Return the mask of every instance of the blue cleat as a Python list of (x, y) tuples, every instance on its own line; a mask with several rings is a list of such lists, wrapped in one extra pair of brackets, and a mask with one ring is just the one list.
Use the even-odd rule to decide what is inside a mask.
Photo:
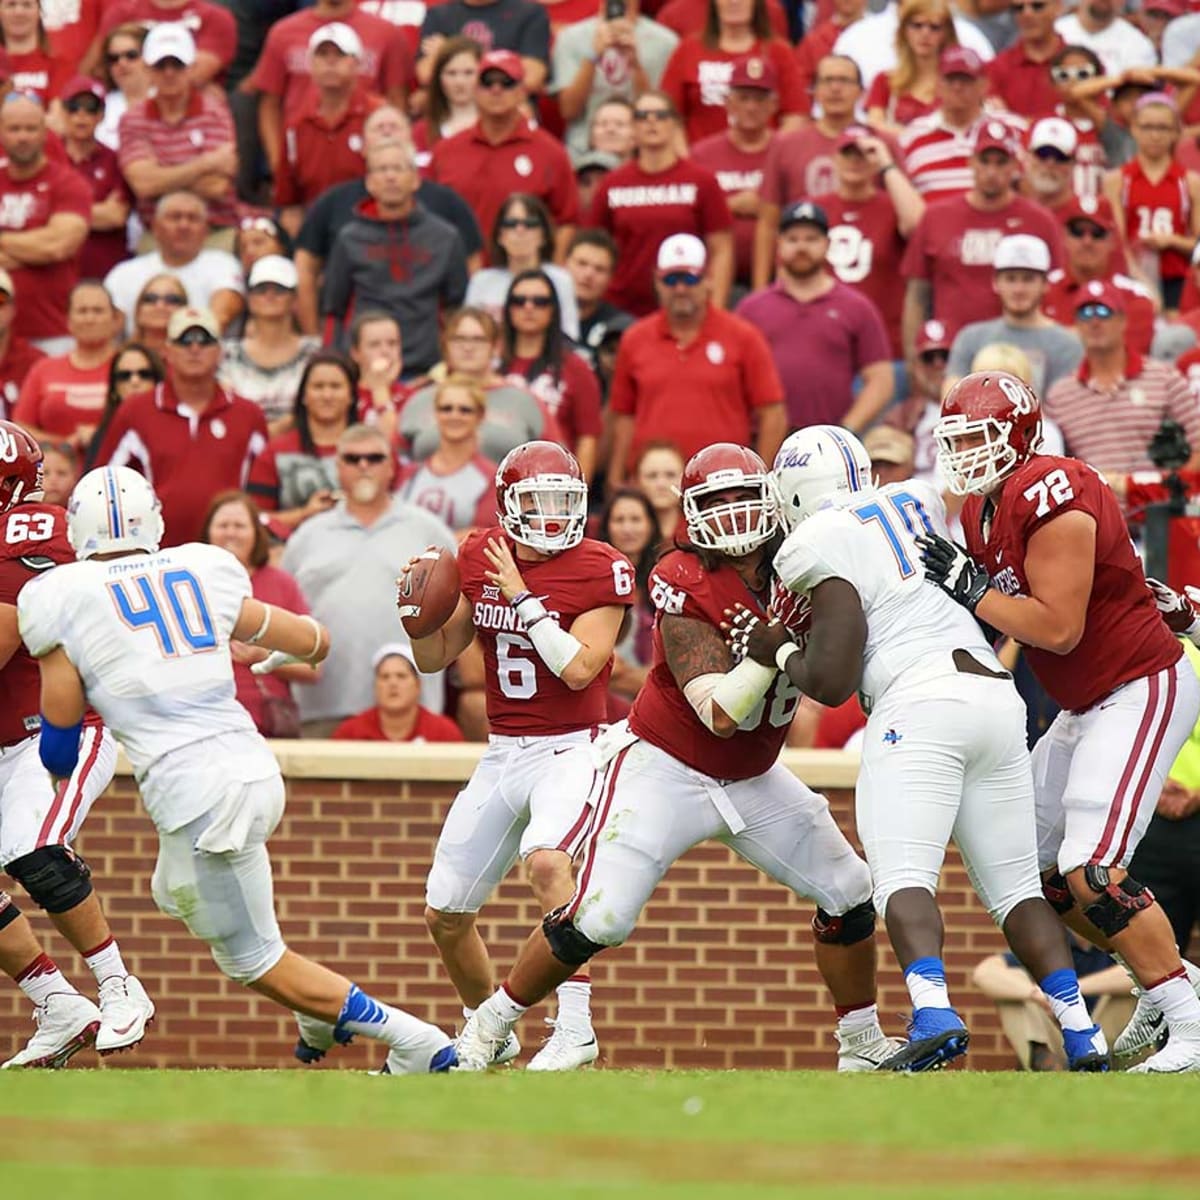
[(433, 1056), (429, 1068), (430, 1073), (442, 1073), (450, 1071), (458, 1065), (458, 1059), (456, 1049), (452, 1042), (441, 1049)]
[(969, 1042), (969, 1033), (955, 1009), (933, 1008), (927, 1007), (914, 1010), (907, 1045), (882, 1063), (878, 1070), (913, 1073), (939, 1069), (947, 1063), (966, 1054)]
[(1064, 1046), (1068, 1061), (1068, 1069), (1073, 1072), (1108, 1072), (1111, 1066), (1107, 1044), (1103, 1033), (1098, 1025), (1093, 1025), (1088, 1031), (1063, 1030)]
[(352, 1041), (354, 1035), (345, 1030), (337, 1028), (331, 1024), (296, 1012), (296, 1017), (300, 1033), (292, 1055), (299, 1061), (306, 1064), (316, 1063), (323, 1059), (327, 1051), (335, 1045), (346, 1045)]

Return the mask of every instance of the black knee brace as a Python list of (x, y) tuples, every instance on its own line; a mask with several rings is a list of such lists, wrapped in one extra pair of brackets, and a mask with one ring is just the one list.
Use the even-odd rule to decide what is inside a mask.
[(1075, 901), (1065, 877), (1056, 869), (1051, 875), (1042, 880), (1042, 888), (1044, 896), (1054, 910), (1061, 915), (1070, 911), (1075, 905)]
[(1084, 868), (1085, 883), (1093, 891), (1101, 893), (1099, 898), (1083, 910), (1088, 920), (1105, 935), (1110, 937), (1124, 930), (1137, 912), (1148, 908), (1156, 902), (1153, 893), (1144, 885), (1127, 875), (1120, 883), (1112, 883), (1106, 867), (1089, 865)]
[(572, 920), (566, 916), (561, 907), (547, 915), (543, 920), (542, 929), (552, 953), (560, 962), (573, 967), (580, 966), (608, 947), (590, 940), (579, 931)]
[(67, 912), (86, 900), (91, 894), (90, 870), (84, 860), (66, 846), (55, 845), (41, 847), (7, 864), (4, 869), (23, 886), (32, 900), (49, 913)]
[(873, 936), (875, 928), (875, 912), (872, 902), (868, 900), (850, 909), (845, 913), (835, 917), (818, 906), (812, 922), (812, 927), (817, 941), (827, 944), (852, 945)]
[(21, 910), (6, 892), (0, 891), (0, 930), (4, 929), (18, 919), (21, 914)]

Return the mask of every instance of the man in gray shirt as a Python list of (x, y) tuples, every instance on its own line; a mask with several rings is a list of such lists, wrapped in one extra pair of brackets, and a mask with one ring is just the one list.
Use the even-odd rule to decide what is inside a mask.
[[(386, 437), (372, 426), (353, 425), (344, 432), (337, 445), (337, 484), (345, 496), (332, 508), (304, 522), (289, 539), (281, 565), (296, 578), (315, 615), (331, 632), (331, 649), (318, 683), (298, 690), (303, 732), (307, 737), (325, 737), (343, 719), (374, 704), (372, 658), (379, 647), (405, 638), (395, 609), (395, 580), (403, 564), (432, 544), (455, 551), (456, 540), (446, 525), (424, 509), (394, 498), (390, 490), (395, 472), (395, 459)], [(422, 676), (421, 705), (440, 713), (444, 699), (444, 681), (440, 674)]]
[(966, 325), (956, 335), (949, 355), (946, 386), (971, 372), (974, 359), (980, 350), (992, 344), (1004, 343), (1019, 347), (1029, 359), (1032, 370), (1031, 386), (1039, 396), (1044, 396), (1051, 385), (1076, 371), (1083, 357), (1082, 346), (1075, 334), (1044, 315), (1041, 310), (1051, 263), (1049, 247), (1041, 238), (1026, 234), (1006, 236), (998, 243), (993, 260), (994, 274), (993, 286), (1001, 303), (1002, 315), (998, 318)]

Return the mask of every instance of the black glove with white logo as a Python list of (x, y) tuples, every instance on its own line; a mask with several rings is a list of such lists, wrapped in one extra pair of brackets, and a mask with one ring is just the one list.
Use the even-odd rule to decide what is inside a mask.
[(915, 539), (921, 552), (926, 579), (942, 588), (958, 603), (974, 613), (977, 605), (992, 585), (991, 577), (962, 549), (947, 539), (934, 532)]

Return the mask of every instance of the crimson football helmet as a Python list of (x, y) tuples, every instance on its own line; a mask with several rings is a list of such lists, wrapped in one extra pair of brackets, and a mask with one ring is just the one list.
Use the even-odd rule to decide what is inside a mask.
[(537, 439), (512, 449), (498, 465), (496, 477), (496, 493), (501, 527), (515, 541), (544, 554), (556, 554), (577, 546), (583, 538), (587, 517), (587, 485), (580, 467), (572, 453), (556, 443)]
[(957, 495), (988, 494), (1009, 473), (1039, 450), (1041, 438), (1040, 402), (1032, 389), (1014, 375), (1001, 371), (983, 371), (964, 376), (947, 393), (941, 403), (941, 415), (933, 431), (938, 448), (938, 463), (950, 490)]
[(6, 512), (19, 503), (43, 500), (43, 453), (37, 442), (25, 429), (11, 422), (0, 420), (0, 512)]
[[(734, 556), (746, 555), (769, 540), (779, 526), (778, 502), (774, 484), (764, 462), (754, 451), (733, 443), (716, 443), (697, 452), (687, 463), (681, 481), (682, 507), (689, 538), (695, 546)], [(730, 495), (743, 492), (753, 493), (749, 495)]]

